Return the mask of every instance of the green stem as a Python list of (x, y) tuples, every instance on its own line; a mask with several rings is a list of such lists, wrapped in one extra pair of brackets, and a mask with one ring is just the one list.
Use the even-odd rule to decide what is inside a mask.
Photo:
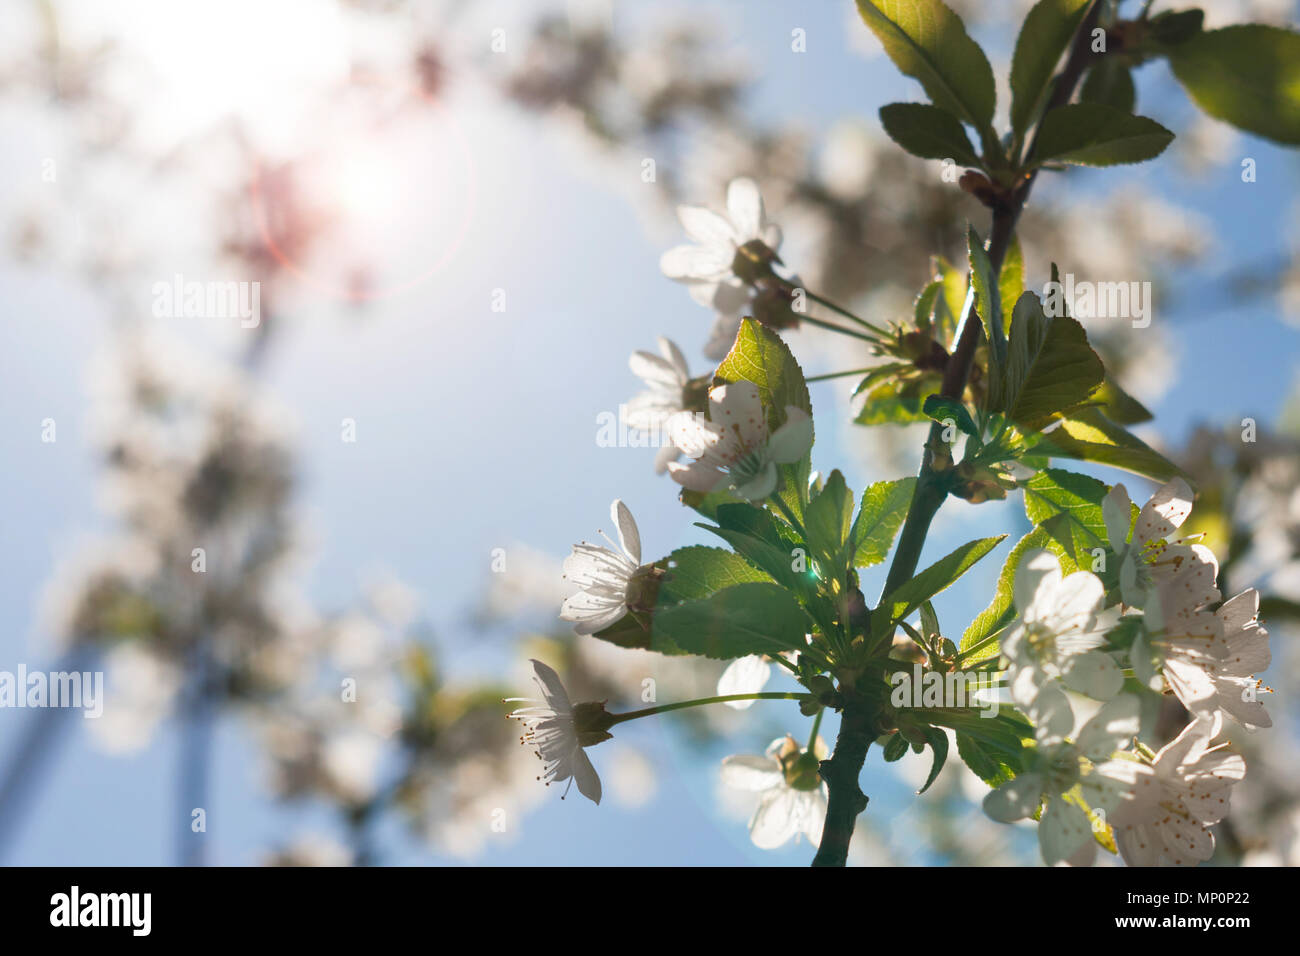
[(806, 693), (788, 692), (759, 692), (761, 693), (740, 694), (716, 696), (669, 704), (660, 705), (644, 709), (611, 716), (610, 726), (632, 720), (696, 706), (746, 700), (801, 700), (809, 699), (811, 695)]
[(805, 293), (809, 299), (839, 315), (881, 336), (890, 337), (889, 331), (861, 318), (850, 311), (806, 289)]
[[(833, 757), (821, 763), (821, 775), (829, 790), (827, 818), (814, 866), (844, 866), (857, 815), (866, 809), (867, 799), (857, 783), (871, 741), (876, 735), (871, 716), (860, 711), (852, 701), (845, 706)], [(941, 424), (933, 424), (927, 441), (912, 500), (882, 594), (887, 594), (913, 578), (931, 522), (948, 495), (944, 472), (935, 472), (931, 448), (941, 436)], [(982, 328), (972, 295), (968, 295), (959, 338), (945, 369), (940, 395), (960, 400), (964, 393)], [(1088, 40), (1102, 10), (1100, 0), (1093, 0), (1075, 35), (1065, 66), (1056, 78), (1045, 112), (1068, 102), (1092, 56)], [(994, 206), (988, 253), (994, 275), (998, 276), (1022, 210), (1039, 169), (1035, 168), (1008, 199)], [(1037, 140), (1037, 131), (1025, 157), (1032, 160)]]
[(875, 344), (880, 344), (880, 339), (875, 335), (869, 335), (855, 331), (824, 320), (813, 317), (805, 313), (799, 314), (799, 320), (821, 328)]
[(874, 368), (863, 368), (806, 377), (805, 382), (810, 383), (848, 377), (871, 372)]
[(824, 706), (816, 714), (807, 745), (805, 749), (808, 752), (815, 753), (815, 747), (819, 731), (825, 712)]

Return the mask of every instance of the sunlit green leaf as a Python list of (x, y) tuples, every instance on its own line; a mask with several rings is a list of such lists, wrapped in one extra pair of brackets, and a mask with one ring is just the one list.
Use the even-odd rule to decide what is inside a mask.
[(1300, 32), (1251, 23), (1201, 33), (1169, 49), (1169, 61), (1174, 73), (1192, 98), (1207, 113), (1244, 130), (1285, 144), (1300, 144)]
[(969, 37), (960, 18), (939, 0), (858, 0), (858, 8), (862, 18), (879, 39), (888, 55), (901, 72), (920, 81), (932, 102), (982, 132), (991, 129), (996, 94), (993, 74), (987, 58), (977, 43)]
[(1012, 96), (1011, 119), (1013, 132), (1019, 137), (1031, 125), (1049, 96), (1052, 76), (1062, 55), (1069, 45), (1089, 5), (1089, 0), (1039, 0), (1026, 16), (1015, 45), (1010, 76)]
[(1153, 120), (1098, 103), (1090, 102), (1064, 105), (1048, 111), (1039, 127), (1032, 164), (1057, 163), (1091, 166), (1103, 166), (1141, 162), (1158, 156), (1173, 140), (1174, 134)]
[(881, 122), (886, 132), (900, 147), (921, 158), (952, 161), (962, 166), (981, 167), (981, 163), (960, 121), (950, 112), (928, 104), (896, 103), (886, 105), (880, 109)]

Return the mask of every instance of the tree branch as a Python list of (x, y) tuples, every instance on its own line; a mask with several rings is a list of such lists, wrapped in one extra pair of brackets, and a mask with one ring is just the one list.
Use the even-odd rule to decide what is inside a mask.
[(820, 763), (820, 774), (827, 785), (829, 794), (827, 813), (821, 843), (812, 864), (816, 867), (845, 865), (857, 816), (866, 809), (868, 799), (861, 790), (858, 780), (870, 744), (876, 735), (872, 727), (873, 722), (859, 706), (846, 704), (832, 757)]
[[(820, 848), (812, 864), (816, 866), (843, 866), (857, 816), (868, 804), (857, 782), (871, 741), (878, 735), (872, 718), (862, 710), (865, 703), (847, 698), (833, 756), (821, 764), (821, 774), (829, 790), (827, 819)], [(933, 468), (932, 447), (941, 440), (942, 424), (933, 423), (927, 440), (912, 500), (882, 593), (886, 595), (912, 578), (915, 573), (930, 524), (948, 495), (942, 474)], [(1092, 55), (1090, 39), (1101, 10), (1100, 0), (1093, 0), (1073, 39), (1066, 64), (1056, 78), (1044, 113), (1069, 101)], [(1038, 172), (1035, 168), (1007, 198), (994, 206), (987, 251), (994, 275), (998, 275), (1015, 233), (1016, 226)], [(983, 328), (971, 295), (957, 344), (944, 371), (940, 395), (961, 401)], [(1025, 154), (1026, 163), (1033, 155), (1037, 140), (1037, 130)]]

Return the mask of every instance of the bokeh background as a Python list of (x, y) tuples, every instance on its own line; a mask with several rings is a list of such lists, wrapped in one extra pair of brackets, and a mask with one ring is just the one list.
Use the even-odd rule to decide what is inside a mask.
[[(572, 543), (606, 525), (611, 498), (630, 504), (650, 559), (705, 538), (646, 448), (599, 447), (596, 420), (639, 390), (626, 356), (671, 336), (702, 375), (711, 315), (658, 273), (658, 254), (680, 240), (675, 203), (719, 204), (730, 177), (755, 175), (784, 234), (783, 259), (812, 288), (878, 321), (905, 314), (934, 254), (959, 255), (967, 219), (985, 229), (984, 210), (929, 163), (906, 156), (880, 132), (876, 109), (921, 95), (887, 60), (848, 2), (503, 2), (14, 0), (0, 42), (0, 279), (4, 345), (0, 352), (0, 668), (105, 670), (108, 698), (99, 721), (64, 711), (0, 710), (0, 861), (15, 864), (807, 864), (807, 843), (765, 853), (749, 845), (744, 801), (718, 786), (719, 760), (809, 729), (792, 701), (633, 723), (591, 754), (606, 783), (601, 807), (542, 788), (499, 699), (530, 691), (524, 659), (541, 655), (563, 672), (575, 693), (635, 707), (648, 677), (662, 701), (711, 691), (720, 668), (620, 651), (564, 631), (558, 564)], [(1195, 474), (1203, 492), (1192, 521), (1210, 536), (1232, 590), (1260, 586), (1273, 643), (1274, 730), (1240, 738), (1251, 769), (1219, 834), (1218, 864), (1300, 861), (1295, 688), (1300, 685), (1300, 405), (1296, 405), (1300, 280), (1297, 154), (1234, 131), (1196, 112), (1162, 64), (1137, 71), (1138, 109), (1179, 134), (1156, 163), (1042, 177), (1022, 226), (1031, 286), (1042, 286), (1052, 259), (1081, 279), (1154, 282), (1157, 303), (1149, 329), (1096, 321), (1087, 331), (1120, 381), (1156, 414), (1141, 434)], [(885, 765), (873, 747), (862, 780), (871, 801), (854, 842), (856, 863), (1034, 863), (1033, 832), (991, 823), (977, 808), (984, 787), (954, 758), (932, 791), (917, 799), (929, 755)], [(851, 379), (812, 386), (819, 431), (813, 466), (844, 469), (851, 488), (913, 472), (922, 438), (916, 427), (852, 425)], [(155, 316), (153, 287), (184, 280), (261, 282), (261, 321)], [(1003, 504), (946, 504), (926, 549), (931, 558), (974, 536), (1027, 529), (1018, 496)], [(1003, 84), (1023, 1), (956, 3)], [(986, 602), (1008, 544), (937, 603), (944, 629), (958, 632)], [(788, 337), (810, 375), (870, 363), (852, 344), (811, 328)], [(1209, 0), (1207, 25), (1254, 21), (1295, 25), (1294, 2)], [(358, 703), (339, 702), (341, 679), (357, 680)], [(208, 571), (189, 570), (193, 547), (206, 549)], [(191, 808), (206, 809), (206, 833), (191, 832)], [(1258, 423), (1258, 441), (1242, 442), (1242, 419)], [(1124, 477), (1139, 502), (1151, 485)]]

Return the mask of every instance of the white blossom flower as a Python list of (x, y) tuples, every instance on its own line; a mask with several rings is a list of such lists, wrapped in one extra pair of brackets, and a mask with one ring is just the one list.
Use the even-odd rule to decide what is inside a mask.
[(1252, 588), (1231, 598), (1213, 613), (1201, 608), (1187, 614), (1177, 601), (1184, 592), (1176, 578), (1168, 588), (1158, 588), (1146, 608), (1149, 648), (1140, 644), (1134, 654), (1134, 667), (1140, 678), (1146, 678), (1151, 647), (1158, 656), (1161, 676), (1189, 712), (1207, 719), (1223, 713), (1248, 728), (1269, 727), (1273, 722), (1257, 696), (1260, 684), (1254, 675), (1267, 669), (1271, 661), (1267, 631), (1258, 623), (1259, 593)]
[(627, 418), (629, 427), (661, 437), (662, 443), (655, 459), (655, 472), (660, 474), (664, 473), (669, 462), (677, 459), (679, 451), (666, 435), (666, 424), (672, 415), (687, 410), (686, 392), (690, 381), (688, 366), (680, 349), (669, 339), (660, 336), (658, 341), (662, 357), (643, 351), (634, 352), (629, 361), (630, 369), (646, 383), (647, 389), (627, 403)]
[(1009, 662), (1011, 694), (1036, 723), (1048, 725), (1062, 735), (1072, 730), (1073, 718), (1069, 704), (1057, 680), (1067, 688), (1101, 700), (1112, 698), (1123, 685), (1123, 674), (1111, 656), (1100, 649), (1105, 643), (1105, 634), (1118, 620), (1118, 614), (1103, 611), (1104, 587), (1099, 578), (1083, 570), (1063, 576), (1058, 558), (1048, 550), (1029, 550), (1019, 561), (1015, 577), (1014, 598), (1021, 615), (1001, 644), (1001, 651)]
[[(771, 665), (763, 655), (749, 655), (732, 661), (720, 676), (717, 685), (717, 694), (721, 696), (760, 693), (771, 677)], [(747, 709), (754, 703), (753, 699), (726, 702), (726, 706), (739, 710)]]
[(620, 620), (628, 611), (628, 587), (640, 564), (641, 546), (638, 528), (630, 512), (621, 500), (615, 499), (611, 506), (611, 514), (619, 539), (617, 544), (602, 532), (611, 547), (582, 542), (574, 546), (572, 554), (564, 560), (563, 577), (579, 587), (580, 591), (564, 600), (560, 614), (562, 620), (575, 622), (575, 631), (580, 634), (593, 634)]
[(1005, 824), (1029, 817), (1046, 800), (1038, 830), (1040, 850), (1048, 866), (1067, 861), (1075, 865), (1090, 865), (1095, 855), (1092, 822), (1082, 805), (1107, 815), (1130, 793), (1146, 768), (1134, 761), (1113, 756), (1125, 740), (1137, 734), (1139, 727), (1139, 702), (1133, 695), (1122, 695), (1109, 700), (1080, 730), (1076, 741), (1071, 743), (1052, 727), (1042, 722), (1035, 727), (1037, 747), (1032, 753), (1030, 768), (988, 793), (982, 805), (987, 815)]
[(1194, 865), (1213, 856), (1215, 841), (1209, 827), (1221, 820), (1228, 810), (1231, 787), (1243, 779), (1247, 768), (1241, 755), (1226, 750), (1226, 744), (1211, 746), (1222, 727), (1221, 717), (1196, 719), (1155, 755), (1150, 771), (1137, 780), (1132, 798), (1122, 802), (1111, 817), (1117, 846), (1125, 862), (1132, 866), (1169, 865)]
[(791, 736), (774, 740), (763, 755), (736, 755), (725, 758), (722, 763), (722, 783), (734, 788), (759, 793), (759, 800), (749, 824), (751, 839), (761, 849), (774, 849), (803, 834), (815, 846), (820, 844), (827, 810), (827, 788), (818, 775), (818, 764), (829, 752), (819, 736), (811, 752), (803, 751)]
[(529, 703), (534, 706), (516, 709), (508, 717), (520, 721), (526, 729), (521, 742), (535, 747), (545, 769), (539, 778), (547, 785), (565, 781), (576, 782), (580, 793), (598, 805), (601, 799), (601, 782), (584, 748), (611, 738), (608, 728), (611, 724), (600, 702), (572, 704), (556, 672), (540, 661), (533, 659), (534, 678), (542, 693), (542, 702), (519, 697), (509, 701)]
[(703, 352), (704, 356), (712, 361), (719, 362), (724, 359), (734, 345), (743, 321), (741, 310), (727, 313), (717, 313)]
[(753, 179), (743, 177), (732, 180), (727, 189), (726, 215), (698, 206), (678, 206), (677, 214), (688, 235), (696, 244), (678, 246), (665, 252), (661, 258), (660, 268), (667, 277), (685, 284), (696, 301), (725, 315), (738, 313), (749, 299), (748, 282), (736, 274), (735, 263), (743, 245), (758, 242), (774, 255), (781, 242), (780, 228), (767, 220), (760, 191)]
[(1218, 574), (1217, 558), (1207, 547), (1180, 540), (1167, 540), (1183, 523), (1191, 512), (1193, 492), (1182, 478), (1175, 478), (1156, 491), (1140, 511), (1129, 540), (1132, 503), (1123, 484), (1116, 484), (1101, 504), (1110, 545), (1120, 560), (1119, 577), (1121, 594), (1126, 605), (1143, 606), (1147, 589), (1185, 571), (1189, 565), (1195, 568), (1194, 574), (1183, 576), (1183, 585), (1200, 604), (1212, 603), (1222, 596), (1215, 585)]
[(693, 414), (676, 414), (669, 423), (669, 433), (674, 444), (695, 461), (685, 465), (674, 461), (667, 467), (671, 477), (686, 488), (707, 493), (727, 483), (740, 496), (752, 501), (759, 501), (771, 495), (777, 488), (777, 464), (795, 463), (810, 449), (813, 439), (813, 421), (806, 412), (795, 406), (785, 407), (786, 422), (769, 435), (758, 387), (753, 382), (739, 381), (713, 389), (710, 395), (710, 421)]

